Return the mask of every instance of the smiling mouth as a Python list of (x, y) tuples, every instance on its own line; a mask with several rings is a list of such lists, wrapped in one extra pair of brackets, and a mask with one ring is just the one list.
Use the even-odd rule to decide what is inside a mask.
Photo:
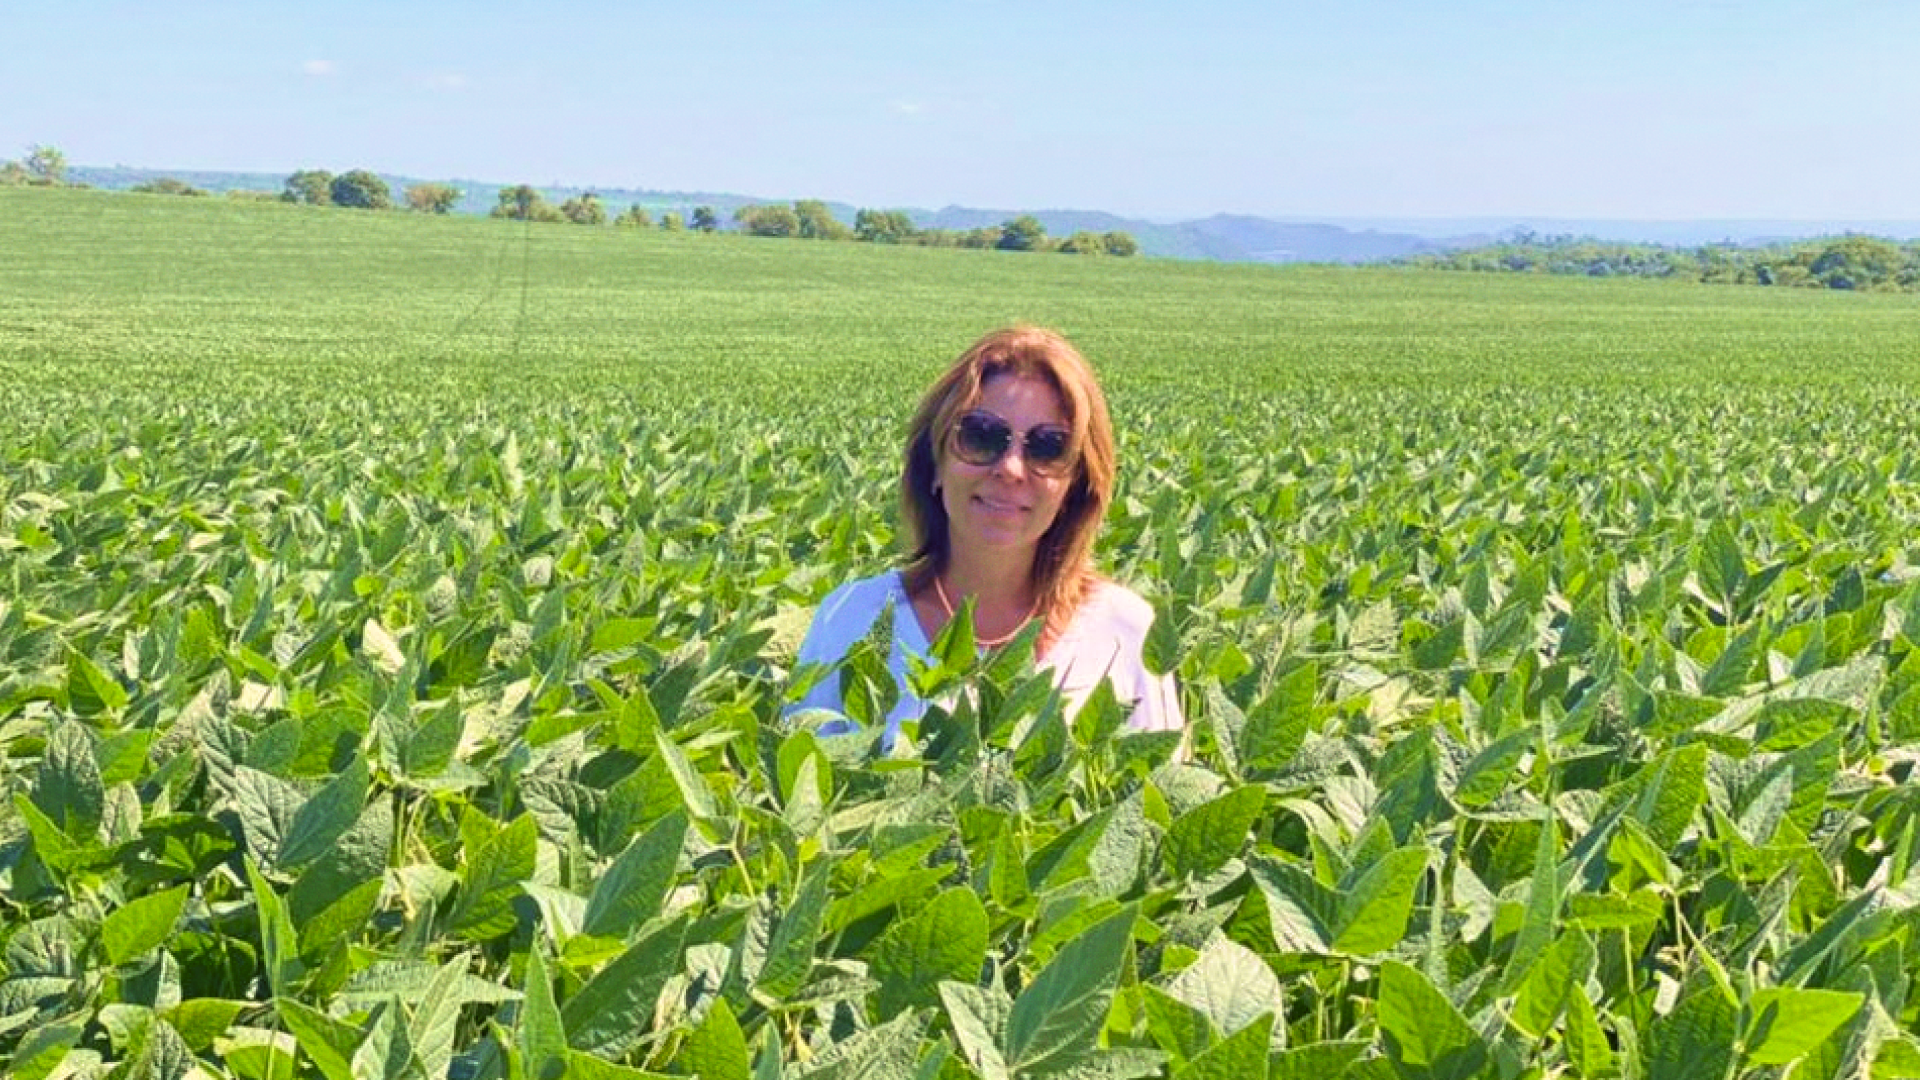
[(991, 512), (1008, 513), (1015, 513), (1024, 512), (1026, 508), (1016, 503), (1002, 501), (975, 495), (974, 499)]

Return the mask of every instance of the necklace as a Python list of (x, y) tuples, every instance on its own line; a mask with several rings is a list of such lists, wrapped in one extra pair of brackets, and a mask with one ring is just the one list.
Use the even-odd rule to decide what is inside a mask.
[[(1017, 636), (1020, 631), (1036, 614), (1038, 605), (1037, 600), (1009, 633), (995, 638), (987, 638), (976, 636), (976, 646), (984, 648), (998, 647), (1005, 644)], [(955, 611), (938, 574), (934, 580), (935, 591), (945, 616), (949, 621), (953, 618)]]

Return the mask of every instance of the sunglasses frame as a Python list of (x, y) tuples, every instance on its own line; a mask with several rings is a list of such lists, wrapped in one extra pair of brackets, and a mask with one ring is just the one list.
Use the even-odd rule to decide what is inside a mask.
[[(1019, 442), (1023, 463), (1035, 473), (1051, 477), (1062, 476), (1070, 471), (1073, 463), (1072, 430), (1065, 425), (1046, 423), (1039, 424), (1022, 432), (1016, 432), (1011, 423), (991, 410), (976, 407), (965, 412), (955, 422), (948, 439), (950, 450), (956, 459), (967, 464), (984, 468), (995, 466), (1012, 452), (1015, 442)], [(963, 449), (963, 430), (974, 418), (984, 418), (997, 430), (998, 450), (982, 460), (970, 455)], [(1058, 457), (1034, 456), (1036, 436), (1046, 437), (1058, 432), (1062, 449)]]

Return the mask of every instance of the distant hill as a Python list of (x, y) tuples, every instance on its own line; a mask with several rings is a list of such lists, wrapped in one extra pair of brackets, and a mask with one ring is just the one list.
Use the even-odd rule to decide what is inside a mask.
[[(1064, 237), (1078, 231), (1131, 233), (1147, 256), (1237, 262), (1294, 263), (1362, 263), (1438, 254), (1483, 246), (1524, 229), (1543, 236), (1569, 235), (1616, 241), (1678, 245), (1717, 243), (1755, 244), (1853, 231), (1897, 238), (1920, 237), (1920, 222), (1821, 222), (1766, 220), (1636, 221), (1529, 218), (1477, 218), (1286, 220), (1227, 214), (1178, 223), (1151, 222), (1090, 210), (1004, 210), (950, 206), (937, 210), (901, 208), (919, 227), (964, 230), (995, 226), (1028, 212), (1042, 223), (1050, 236)], [(534, 184), (553, 203), (591, 191), (598, 195), (613, 216), (638, 203), (657, 219), (667, 211), (688, 215), (696, 206), (710, 206), (727, 226), (738, 208), (759, 203), (791, 201), (791, 197), (764, 197), (737, 194)], [(208, 191), (280, 192), (287, 173), (252, 173), (114, 166), (68, 168), (68, 178), (100, 188), (121, 190), (169, 176)], [(497, 203), (499, 191), (517, 183), (445, 179), (463, 193), (456, 212), (486, 215)], [(380, 173), (396, 195), (422, 178)], [(859, 208), (829, 200), (826, 206), (850, 225)]]

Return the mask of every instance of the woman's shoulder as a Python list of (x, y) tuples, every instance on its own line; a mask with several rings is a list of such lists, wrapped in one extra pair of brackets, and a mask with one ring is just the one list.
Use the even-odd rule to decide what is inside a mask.
[(1154, 618), (1154, 610), (1151, 604), (1132, 589), (1109, 579), (1102, 578), (1092, 585), (1075, 621), (1097, 626), (1124, 639), (1144, 639)]
[(890, 571), (847, 582), (833, 589), (819, 604), (799, 652), (799, 659), (804, 662), (837, 663), (850, 647), (869, 632), (890, 601), (899, 604), (903, 597), (897, 572)]
[(875, 575), (846, 582), (832, 590), (821, 602), (818, 609), (818, 616), (823, 619), (837, 619), (863, 612), (868, 614), (868, 622), (890, 600), (898, 603), (904, 595), (898, 571), (889, 570)]

